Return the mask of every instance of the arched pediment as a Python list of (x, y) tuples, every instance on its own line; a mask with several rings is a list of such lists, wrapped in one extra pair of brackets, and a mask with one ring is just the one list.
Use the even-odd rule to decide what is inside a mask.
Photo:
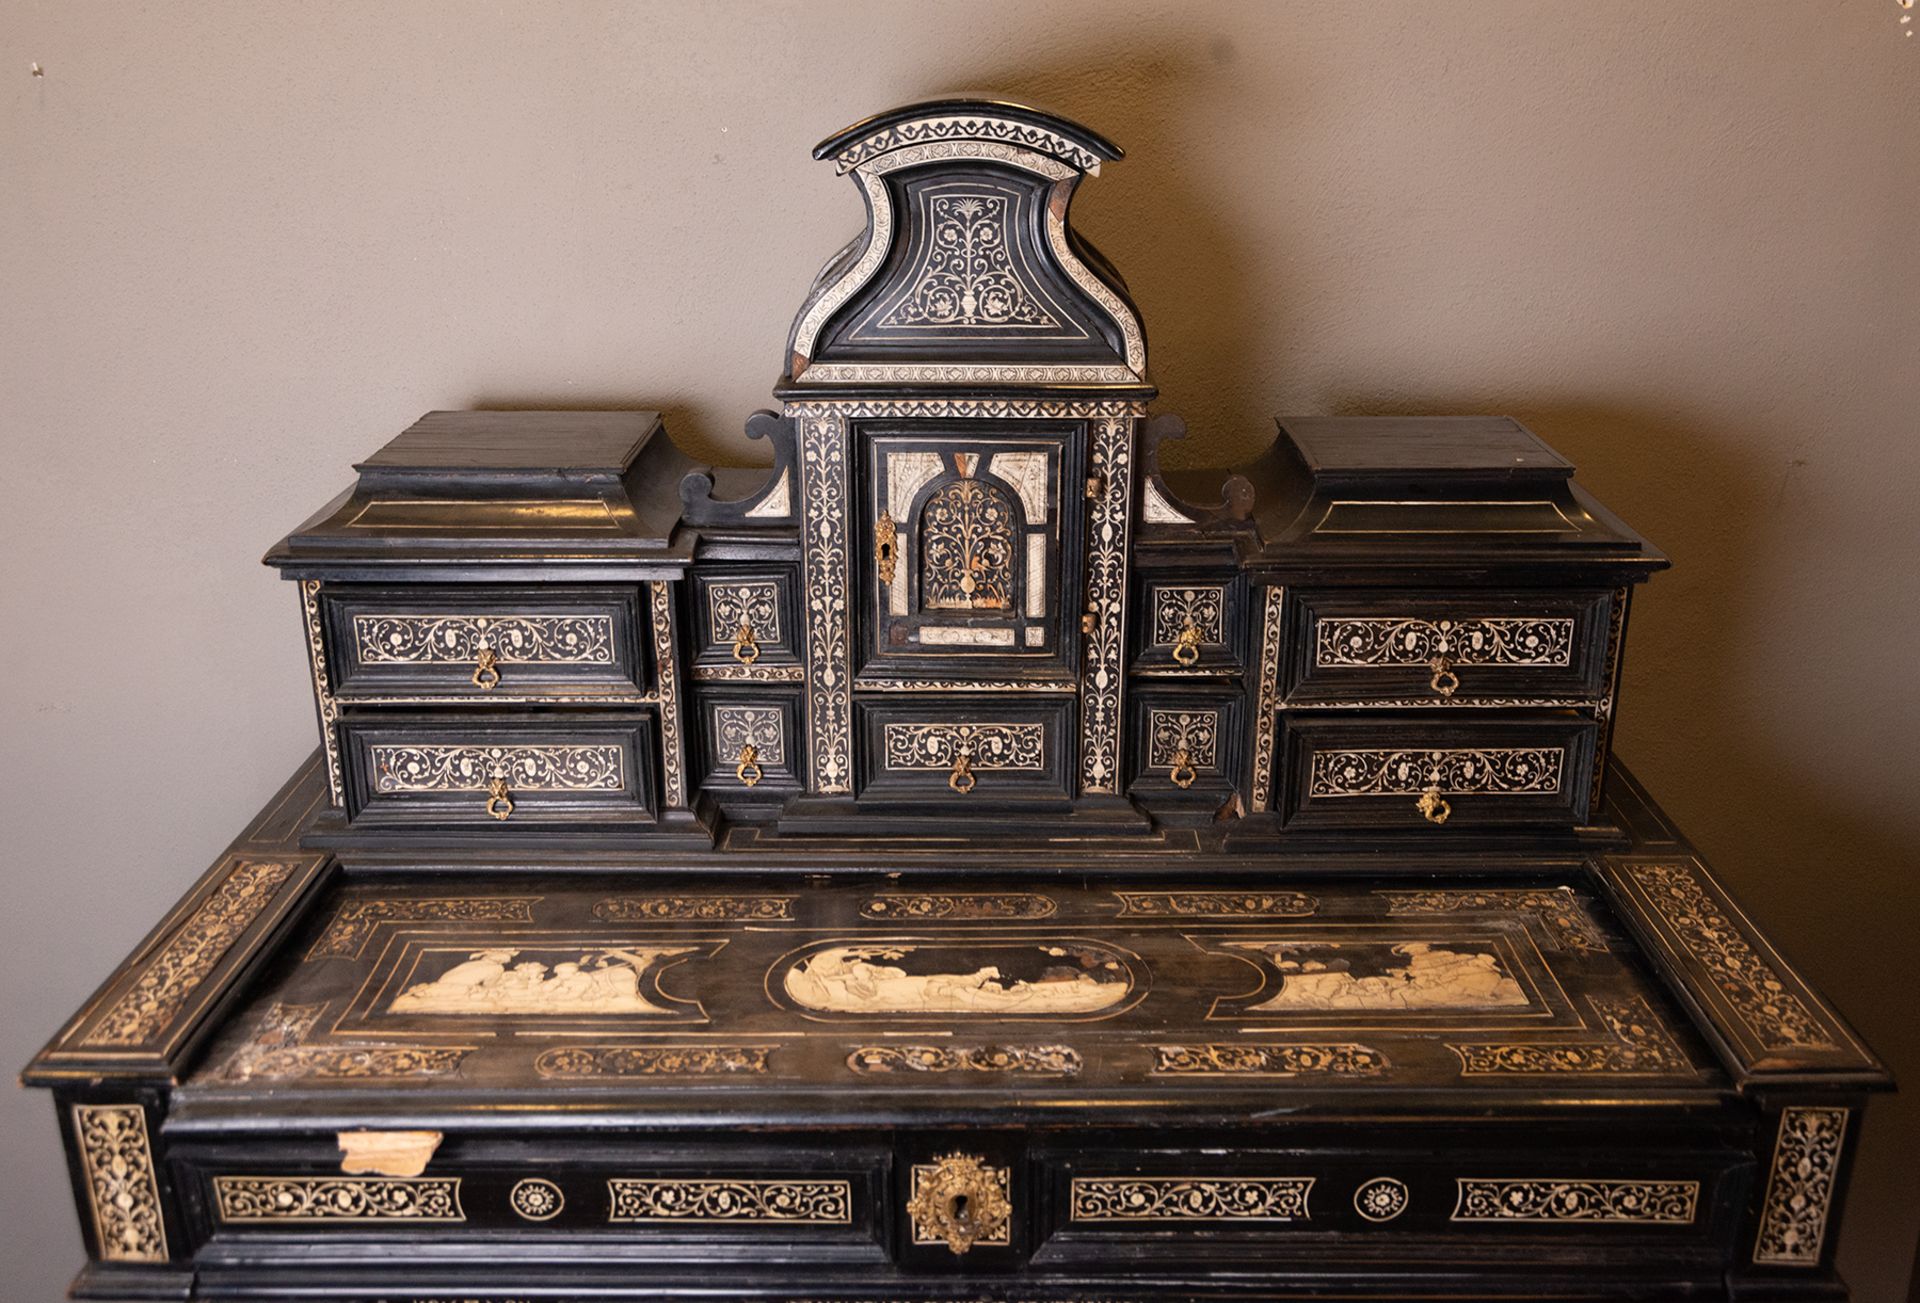
[(789, 380), (797, 386), (905, 384), (1141, 386), (1146, 378), (1145, 334), (1122, 281), (1068, 225), (1071, 196), (1081, 180), (1121, 154), (1117, 147), (1079, 125), (1026, 107), (978, 100), (942, 100), (895, 110), (839, 132), (814, 150), (861, 186), (868, 213), (868, 229), (828, 262), (809, 293), (790, 335)]

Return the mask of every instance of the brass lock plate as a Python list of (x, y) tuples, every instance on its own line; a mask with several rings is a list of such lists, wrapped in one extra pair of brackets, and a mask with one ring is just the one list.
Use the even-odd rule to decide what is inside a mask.
[(911, 1192), (907, 1207), (914, 1245), (943, 1245), (954, 1255), (963, 1255), (977, 1245), (1000, 1246), (1009, 1245), (1012, 1208), (1007, 1170), (989, 1167), (982, 1156), (955, 1153), (941, 1157), (933, 1164), (917, 1164), (911, 1168)]

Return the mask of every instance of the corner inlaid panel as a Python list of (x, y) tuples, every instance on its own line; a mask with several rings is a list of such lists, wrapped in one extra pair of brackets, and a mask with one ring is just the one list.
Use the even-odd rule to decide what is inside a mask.
[(427, 1084), (446, 1103), (524, 1089), (551, 1105), (572, 1091), (727, 1092), (792, 1085), (849, 1100), (932, 1089), (1121, 1108), (1144, 1095), (1282, 1083), (1525, 1091), (1558, 1079), (1588, 1090), (1711, 1090), (1717, 1070), (1597, 896), (1565, 878), (1482, 888), (1381, 890), (1362, 881), (1312, 880), (1312, 890), (1190, 890), (1148, 880), (1049, 881), (1044, 891), (989, 891), (935, 878), (880, 888), (860, 879), (797, 890), (793, 878), (739, 877), (725, 886), (664, 872), (643, 886), (504, 874), (486, 894), (449, 895), (433, 882), (351, 881), (316, 906), (304, 933), (208, 1050), (185, 1094), (220, 1097), (265, 1084), (316, 1095)]

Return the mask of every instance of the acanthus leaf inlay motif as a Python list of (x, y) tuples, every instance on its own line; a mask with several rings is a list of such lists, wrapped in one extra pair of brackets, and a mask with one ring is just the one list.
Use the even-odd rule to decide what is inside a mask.
[(612, 617), (598, 614), (515, 615), (409, 614), (356, 614), (352, 621), (358, 658), (363, 664), (472, 663), (481, 650), (491, 651), (500, 664), (584, 664), (607, 665), (614, 663)]
[(461, 1181), (457, 1178), (426, 1178), (263, 1176), (222, 1175), (213, 1179), (216, 1207), (222, 1224), (297, 1222), (365, 1223), (372, 1222), (465, 1222), (459, 1195)]
[(1562, 617), (1502, 617), (1447, 619), (1388, 617), (1326, 617), (1316, 624), (1315, 664), (1322, 667), (1371, 666), (1429, 666), (1434, 657), (1445, 657), (1454, 664), (1535, 667), (1565, 667), (1571, 663), (1575, 620)]
[(1266, 1076), (1325, 1075), (1336, 1076), (1373, 1076), (1387, 1070), (1390, 1065), (1385, 1055), (1369, 1046), (1356, 1043), (1213, 1043), (1205, 1044), (1160, 1044), (1152, 1046), (1155, 1074), (1182, 1076), (1208, 1076), (1231, 1075)]
[(478, 745), (426, 744), (374, 745), (370, 749), (376, 791), (383, 793), (410, 793), (488, 790), (490, 780), (505, 780), (514, 792), (568, 791), (620, 791), (625, 789), (625, 748), (619, 745)]
[(1124, 1221), (1303, 1221), (1309, 1219), (1308, 1199), (1316, 1178), (1313, 1177), (1159, 1178), (1152, 1177), (1106, 1178), (1073, 1177), (1071, 1184), (1070, 1217), (1075, 1222)]
[(679, 1222), (766, 1222), (796, 1224), (849, 1224), (852, 1218), (851, 1183), (844, 1180), (613, 1179), (608, 1182), (611, 1200), (610, 1223)]
[(1700, 1190), (1698, 1181), (1511, 1179), (1461, 1179), (1457, 1180), (1457, 1200), (1452, 1222), (1484, 1222), (1690, 1224), (1695, 1220)]
[(887, 723), (883, 730), (883, 763), (888, 770), (951, 770), (957, 757), (965, 756), (973, 770), (1039, 770), (1045, 767), (1045, 727), (1041, 722), (978, 724), (914, 723)]

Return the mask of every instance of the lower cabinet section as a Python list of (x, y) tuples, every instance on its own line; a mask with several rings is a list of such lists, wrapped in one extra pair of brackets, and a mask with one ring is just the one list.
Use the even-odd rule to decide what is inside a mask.
[(1427, 829), (1439, 837), (1448, 829), (1571, 826), (1587, 819), (1598, 726), (1592, 719), (1572, 714), (1503, 715), (1497, 718), (1437, 718), (1431, 713), (1361, 717), (1282, 712), (1277, 726), (1282, 763), (1275, 802), (1287, 828), (1374, 829)]
[(629, 1132), (594, 1141), (450, 1135), (416, 1175), (344, 1174), (327, 1135), (254, 1144), (229, 1139), (176, 1145), (172, 1171), (203, 1280), (217, 1283), (221, 1270), (422, 1268), (488, 1256), (524, 1269), (555, 1260), (539, 1246), (563, 1246), (570, 1272), (626, 1263), (625, 1287), (670, 1299), (707, 1269), (741, 1272), (742, 1297), (784, 1297), (747, 1291), (755, 1269), (773, 1266), (893, 1274), (937, 1285), (939, 1277), (1005, 1275), (1035, 1288), (1122, 1270), (1143, 1289), (1222, 1267), (1224, 1259), (1255, 1274), (1364, 1282), (1388, 1254), (1403, 1279), (1477, 1260), (1523, 1270), (1584, 1265), (1599, 1293), (1649, 1267), (1710, 1281), (1725, 1264), (1755, 1179), (1751, 1152), (1738, 1149), (1739, 1126), (1638, 1117), (1634, 1142), (1608, 1145), (1599, 1123), (1351, 1120), (1348, 1131), (1316, 1124), (1294, 1135), (1215, 1133), (908, 1132), (826, 1136), (647, 1140)]
[(502, 721), (369, 712), (345, 718), (340, 728), (347, 776), (348, 817), (354, 827), (416, 827), (434, 829), (525, 829), (645, 825), (654, 822), (653, 763), (655, 725), (651, 716), (623, 713), (587, 713), (528, 717)]

